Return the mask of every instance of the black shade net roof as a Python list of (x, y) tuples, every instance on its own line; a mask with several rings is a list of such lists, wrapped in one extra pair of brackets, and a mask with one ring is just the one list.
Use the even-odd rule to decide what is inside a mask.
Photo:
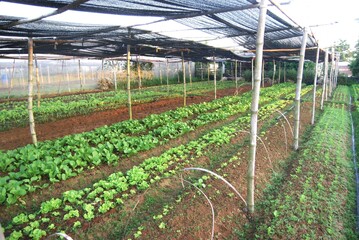
[[(242, 60), (239, 56), (227, 50), (214, 48), (197, 42), (175, 39), (156, 33), (137, 29), (136, 26), (129, 28), (118, 26), (107, 26), (69, 23), (40, 20), (19, 24), (23, 19), (5, 16), (0, 16), (0, 36), (13, 37), (36, 37), (35, 51), (39, 53), (61, 54), (66, 55), (105, 58), (119, 56), (125, 54), (127, 44), (133, 46), (130, 53), (152, 56), (178, 57), (183, 50), (187, 59), (199, 61), (214, 55), (221, 58), (235, 59)], [(162, 17), (161, 21), (174, 20), (189, 27), (201, 30), (212, 35), (217, 38), (232, 38), (238, 45), (250, 50), (255, 50), (256, 37), (259, 14), (259, 5), (256, 0), (129, 0), (4, 0), (9, 2), (60, 9), (123, 15)], [(287, 56), (298, 55), (304, 30), (284, 14), (279, 11), (275, 13), (268, 10), (266, 19), (265, 38), (264, 50), (287, 49), (298, 49), (291, 51), (281, 51), (265, 52), (265, 57), (272, 58)], [(19, 53), (26, 53), (26, 42), (0, 40), (0, 54)], [(315, 60), (315, 48), (317, 44), (315, 38), (310, 35), (307, 44), (306, 59)], [(55, 38), (57, 42), (52, 43), (44, 41)], [(324, 60), (324, 52), (321, 50), (320, 61)]]
[[(40, 20), (35, 22), (18, 25), (13, 27), (9, 30), (0, 29), (0, 36), (13, 37), (22, 37), (18, 39), (14, 38), (0, 38), (0, 54), (26, 54), (28, 50), (26, 38), (32, 36), (35, 40), (34, 52), (44, 54), (57, 54), (81, 57), (108, 58), (116, 57), (127, 54), (127, 45), (131, 45), (131, 54), (159, 57), (180, 57), (182, 51), (186, 59), (194, 61), (206, 61), (205, 57), (215, 56), (221, 58), (236, 59), (240, 59), (240, 57), (227, 50), (211, 47), (200, 43), (171, 38), (166, 36), (148, 31), (130, 28), (115, 26), (88, 25)], [(19, 20), (19, 18), (0, 16), (0, 25)]]

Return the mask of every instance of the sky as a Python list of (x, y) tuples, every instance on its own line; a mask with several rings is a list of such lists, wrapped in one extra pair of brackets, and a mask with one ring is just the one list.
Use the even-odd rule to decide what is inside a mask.
[[(282, 5), (282, 9), (301, 26), (309, 26), (322, 48), (330, 47), (341, 40), (347, 40), (352, 48), (359, 39), (359, 0), (276, 0), (276, 2), (285, 2), (289, 4)], [(239, 50), (243, 49), (230, 39), (212, 40), (214, 36), (195, 30), (189, 30), (189, 28), (173, 21), (169, 21), (150, 25), (140, 28), (148, 30), (154, 30), (163, 29), (159, 33), (173, 37), (195, 40), (214, 46), (223, 47), (232, 50)], [(59, 15), (53, 16), (46, 20), (70, 21), (80, 23), (129, 26), (152, 21), (160, 18), (133, 17), (98, 14), (68, 11)], [(38, 17), (54, 10), (53, 9), (16, 5), (0, 1), (0, 15), (6, 15), (30, 18)], [(176, 29), (176, 31), (170, 31), (167, 29)]]
[(321, 47), (328, 47), (339, 41), (340, 39), (347, 40), (353, 48), (355, 44), (359, 39), (359, 0), (293, 0), (287, 5), (283, 5), (282, 7), (296, 22), (302, 26), (309, 26), (322, 25), (317, 27), (310, 27), (318, 40)]

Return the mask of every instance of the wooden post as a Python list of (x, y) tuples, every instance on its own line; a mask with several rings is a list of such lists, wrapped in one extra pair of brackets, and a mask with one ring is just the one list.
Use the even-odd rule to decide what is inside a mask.
[(303, 72), (305, 56), (305, 52), (307, 41), (307, 28), (304, 29), (304, 30), (301, 49), (300, 52), (300, 58), (298, 67), (297, 78), (296, 92), (295, 99), (295, 104), (294, 125), (294, 150), (298, 150), (299, 146), (299, 137), (300, 117), (300, 108), (301, 88), (302, 80), (303, 76)]
[(252, 95), (251, 114), (250, 139), (250, 153), (248, 165), (247, 180), (247, 206), (250, 213), (254, 213), (254, 191), (255, 187), (254, 183), (255, 171), (256, 151), (257, 141), (257, 131), (258, 111), (259, 99), (261, 76), (262, 64), (263, 52), (264, 38), (265, 24), (267, 9), (268, 0), (261, 0), (260, 5), (260, 13), (258, 23), (256, 43), (256, 58), (254, 84)]
[(186, 97), (187, 93), (186, 92), (186, 80), (185, 67), (184, 60), (183, 51), (181, 51), (182, 63), (183, 80), (183, 84), (184, 98), (184, 106), (186, 106)]
[(166, 58), (166, 79), (167, 89), (167, 93), (169, 93), (169, 69), (168, 58)]
[(78, 63), (78, 75), (80, 83), (80, 89), (82, 92), (83, 88), (82, 75), (81, 67), (81, 63), (79, 58)]
[(234, 71), (235, 79), (235, 83), (236, 89), (235, 94), (238, 94), (238, 85), (237, 70), (237, 60), (235, 60), (235, 67)]
[(127, 45), (127, 89), (128, 99), (128, 103), (129, 119), (132, 120), (132, 106), (131, 95), (130, 76), (130, 45)]
[(283, 82), (286, 82), (286, 62), (284, 62), (284, 69), (283, 78)]
[(35, 57), (35, 70), (36, 76), (37, 92), (37, 107), (40, 107), (41, 92), (40, 88), (40, 84), (39, 69), (36, 54)]
[(320, 50), (319, 45), (318, 43), (316, 57), (315, 74), (313, 86), (313, 100), (312, 113), (311, 124), (313, 125), (315, 121), (315, 115), (316, 99), (317, 80), (318, 74), (318, 70), (319, 56)]
[(192, 87), (192, 80), (191, 69), (191, 65), (189, 60), (188, 63), (188, 68), (190, 83), (190, 87)]
[(33, 112), (33, 42), (32, 38), (29, 38), (28, 43), (28, 106), (29, 122), (30, 132), (32, 137), (32, 141), (34, 145), (37, 145), (37, 138), (35, 128), (35, 122)]
[(214, 98), (217, 99), (217, 87), (216, 74), (217, 74), (216, 70), (216, 66), (215, 57), (213, 56), (214, 71)]
[(324, 70), (324, 77), (322, 87), (322, 91), (321, 106), (321, 110), (323, 110), (324, 101), (325, 97), (326, 87), (328, 79), (328, 50), (326, 50), (325, 53)]

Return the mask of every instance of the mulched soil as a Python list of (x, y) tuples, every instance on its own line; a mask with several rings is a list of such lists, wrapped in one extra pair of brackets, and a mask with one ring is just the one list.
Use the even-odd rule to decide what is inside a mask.
[[(36, 124), (36, 130), (38, 141), (41, 141), (53, 139), (65, 136), (70, 134), (79, 133), (92, 130), (95, 128), (119, 122), (128, 119), (128, 111), (126, 107), (122, 107), (117, 109), (97, 112), (88, 115), (72, 117), (52, 122), (40, 124)], [(183, 106), (183, 98), (172, 98), (170, 99), (162, 99), (147, 103), (134, 105), (132, 110), (134, 119), (140, 119), (145, 117), (150, 114), (154, 114), (163, 112)], [(28, 127), (9, 129), (8, 131), (0, 132), (0, 149), (5, 150), (14, 149), (18, 147), (24, 146), (32, 142), (30, 132)], [(199, 103), (215, 99), (212, 91), (199, 96), (192, 96), (187, 98), (187, 105)], [(223, 90), (217, 90), (217, 97), (219, 98), (225, 96), (233, 95), (236, 89), (225, 89)], [(241, 93), (251, 90), (251, 86), (247, 85), (240, 88)]]

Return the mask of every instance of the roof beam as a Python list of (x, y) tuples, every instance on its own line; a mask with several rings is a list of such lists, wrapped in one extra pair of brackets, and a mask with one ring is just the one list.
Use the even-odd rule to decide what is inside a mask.
[(0, 26), (0, 29), (6, 29), (19, 25), (34, 22), (48, 17), (60, 14), (68, 10), (73, 9), (86, 2), (90, 0), (76, 0), (73, 2), (63, 7), (59, 8), (52, 12), (48, 14), (43, 15), (39, 17), (28, 19), (23, 19), (16, 21)]

